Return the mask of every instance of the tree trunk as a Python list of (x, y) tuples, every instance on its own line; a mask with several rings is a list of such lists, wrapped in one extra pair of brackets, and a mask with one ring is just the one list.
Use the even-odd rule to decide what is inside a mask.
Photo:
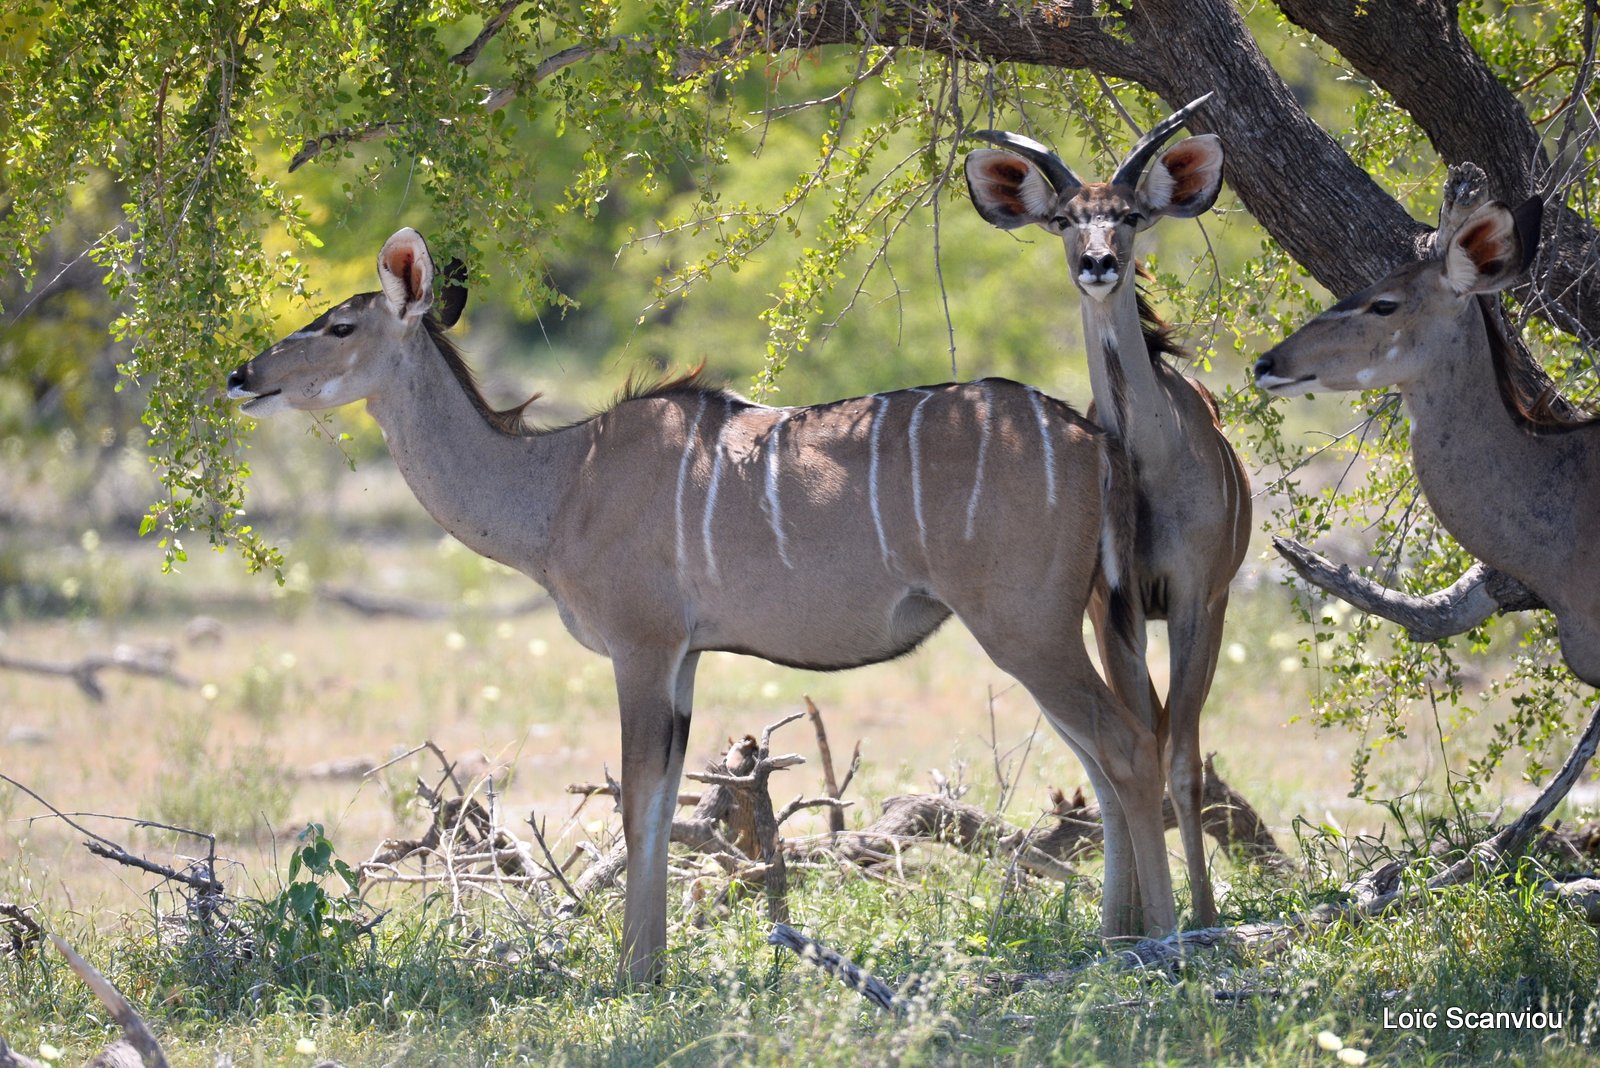
[[(1226, 177), (1247, 208), (1275, 239), (1326, 288), (1343, 296), (1427, 249), (1432, 229), (1415, 220), (1315, 124), (1262, 52), (1234, 3), (1224, 0), (1143, 0), (1117, 8), (1084, 0), (1022, 6), (983, 0), (932, 0), (925, 4), (847, 0), (727, 0), (750, 21), (745, 30), (773, 52), (838, 45), (892, 44), (984, 63), (1012, 62), (1079, 70), (1138, 82), (1175, 108), (1211, 90), (1217, 94), (1188, 124), (1193, 131), (1218, 133), (1226, 144)], [(1467, 42), (1448, 0), (1280, 0), (1279, 6), (1292, 21), (1323, 38), (1410, 111), (1447, 163), (1478, 161), (1489, 173), (1496, 197), (1511, 200), (1547, 188), (1549, 167), (1529, 118)], [(1528, 310), (1585, 339), (1600, 336), (1600, 235), (1589, 221), (1561, 207), (1548, 211), (1536, 291), (1515, 294)]]

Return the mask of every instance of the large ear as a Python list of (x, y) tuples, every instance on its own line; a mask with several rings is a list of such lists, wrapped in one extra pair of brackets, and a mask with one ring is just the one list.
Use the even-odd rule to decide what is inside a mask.
[(1138, 201), (1150, 224), (1161, 216), (1188, 218), (1201, 214), (1213, 205), (1219, 193), (1222, 179), (1223, 155), (1220, 138), (1213, 134), (1202, 134), (1186, 138), (1161, 152), (1148, 168), (1138, 188)]
[(1542, 215), (1542, 203), (1534, 197), (1513, 211), (1500, 201), (1492, 202), (1477, 209), (1460, 225), (1451, 239), (1444, 257), (1444, 273), (1447, 283), (1459, 294), (1496, 292), (1509, 286), (1529, 265), (1537, 248), (1539, 223)]
[(991, 149), (976, 149), (966, 157), (965, 172), (972, 202), (979, 214), (988, 222), (1003, 229), (1014, 229), (1031, 223), (1043, 225), (1050, 220), (1057, 194), (1034, 163), (1010, 152)]
[(422, 316), (432, 306), (434, 267), (424, 239), (411, 227), (399, 229), (385, 244), (378, 257), (378, 272), (383, 292), (392, 311), (398, 316), (409, 320)]
[(454, 326), (459, 319), (468, 299), (468, 291), (466, 286), (467, 274), (464, 263), (458, 258), (453, 258), (440, 273), (439, 304), (436, 314), (441, 323), (446, 327)]

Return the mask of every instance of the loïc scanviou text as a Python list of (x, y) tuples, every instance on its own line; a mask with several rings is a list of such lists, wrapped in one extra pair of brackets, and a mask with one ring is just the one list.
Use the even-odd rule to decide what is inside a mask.
[(1477, 1011), (1451, 1006), (1441, 1009), (1396, 1010), (1385, 1007), (1382, 1026), (1386, 1029), (1433, 1030), (1442, 1027), (1448, 1030), (1533, 1030), (1552, 1031), (1561, 1029), (1565, 1025), (1566, 1013), (1561, 1011), (1534, 1010), (1500, 1011)]

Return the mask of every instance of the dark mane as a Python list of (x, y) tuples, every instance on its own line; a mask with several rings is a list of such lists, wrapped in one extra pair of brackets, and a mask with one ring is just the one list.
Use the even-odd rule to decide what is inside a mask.
[[(1173, 338), (1173, 328), (1157, 314), (1142, 288), (1137, 288), (1136, 292), (1137, 306), (1143, 337), (1151, 362), (1161, 371), (1175, 375), (1179, 373), (1163, 358), (1170, 355), (1184, 360), (1191, 354)], [(1214, 422), (1220, 419), (1220, 412), (1212, 394), (1198, 379), (1188, 378), (1187, 382), (1199, 395), (1209, 409)], [(1139, 279), (1149, 279), (1154, 277), (1140, 264), (1136, 268)]]
[(484, 396), (469, 365), (465, 361), (454, 341), (447, 333), (447, 328), (430, 312), (422, 320), (430, 338), (473, 406), (494, 429), (509, 436), (530, 436), (538, 432), (528, 426), (524, 418), (524, 410), (540, 396), (536, 393), (521, 403), (506, 409), (494, 409)]
[[(1187, 357), (1188, 353), (1173, 337), (1173, 328), (1156, 313), (1142, 286), (1136, 286), (1137, 307), (1145, 343), (1152, 362), (1158, 362), (1164, 356)], [(1140, 263), (1136, 265), (1136, 284), (1155, 277)]]
[(698, 365), (676, 375), (664, 374), (653, 378), (635, 371), (629, 372), (622, 387), (614, 397), (611, 407), (630, 401), (680, 393), (699, 394), (722, 394), (722, 390), (706, 382), (705, 363), (703, 359)]
[(1528, 433), (1545, 435), (1566, 433), (1600, 424), (1600, 417), (1583, 418), (1578, 410), (1560, 394), (1555, 384), (1540, 366), (1506, 336), (1485, 295), (1476, 299), (1482, 322), (1487, 334), (1496, 383), (1505, 409), (1519, 427)]

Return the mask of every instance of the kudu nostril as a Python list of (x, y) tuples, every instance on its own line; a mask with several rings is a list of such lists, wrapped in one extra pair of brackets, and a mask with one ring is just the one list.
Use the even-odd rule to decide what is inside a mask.
[(246, 371), (244, 367), (240, 367), (231, 372), (228, 376), (226, 386), (231, 390), (241, 390), (245, 388), (246, 382)]
[(1273, 358), (1270, 354), (1261, 357), (1255, 363), (1253, 368), (1255, 377), (1258, 379), (1270, 375), (1273, 370), (1274, 362)]
[(1116, 273), (1117, 262), (1114, 254), (1097, 255), (1085, 254), (1080, 257), (1080, 273), (1099, 279)]

